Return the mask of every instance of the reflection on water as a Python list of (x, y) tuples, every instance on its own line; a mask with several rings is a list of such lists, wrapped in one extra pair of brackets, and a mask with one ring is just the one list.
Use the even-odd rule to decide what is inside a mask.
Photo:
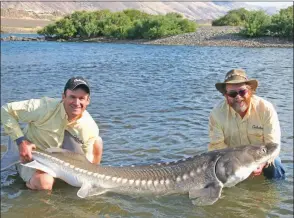
[[(208, 117), (212, 107), (223, 97), (215, 90), (214, 83), (223, 80), (224, 75), (229, 69), (237, 67), (246, 69), (250, 77), (259, 79), (258, 95), (271, 101), (277, 109), (282, 129), (282, 148), (280, 156), (288, 173), (286, 181), (268, 181), (262, 176), (248, 179), (234, 187), (224, 189), (220, 200), (210, 207), (194, 207), (186, 195), (156, 196), (128, 196), (111, 193), (86, 199), (79, 199), (76, 195), (78, 189), (70, 186), (61, 181), (57, 181), (52, 192), (36, 192), (27, 189), (13, 167), (1, 175), (1, 215), (8, 217), (29, 217), (33, 216), (56, 217), (275, 217), (279, 216), (290, 217), (293, 213), (293, 95), (293, 49), (273, 49), (221, 48), (174, 46), (119, 45), (115, 44), (38, 42), (2, 42), (1, 47), (1, 105), (7, 102), (45, 96), (60, 97), (64, 84), (71, 75), (83, 75), (91, 82), (91, 103), (89, 111), (99, 126), (104, 143), (103, 164), (117, 165), (144, 164), (162, 161), (170, 161), (194, 155), (207, 150), (208, 136)], [(7, 145), (7, 138), (1, 128), (1, 145)]]

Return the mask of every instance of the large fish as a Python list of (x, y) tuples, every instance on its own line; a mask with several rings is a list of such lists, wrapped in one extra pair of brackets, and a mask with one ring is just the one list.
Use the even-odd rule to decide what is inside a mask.
[(41, 170), (56, 178), (63, 180), (69, 184), (76, 187), (81, 187), (77, 194), (81, 199), (89, 196), (98, 195), (108, 192), (113, 192), (131, 194), (137, 193), (142, 194), (150, 193), (157, 195), (161, 195), (177, 193), (188, 193), (193, 204), (198, 205), (210, 205), (216, 202), (220, 198), (223, 187), (231, 187), (244, 180), (259, 166), (264, 163), (269, 163), (279, 154), (280, 148), (279, 144), (270, 143), (265, 145), (251, 145), (208, 152), (185, 159), (173, 162), (159, 163), (151, 165), (119, 167), (98, 165), (93, 164), (88, 161), (84, 155), (71, 152), (66, 150), (51, 148), (46, 151), (32, 151), (33, 161), (25, 164), (25, 166)]

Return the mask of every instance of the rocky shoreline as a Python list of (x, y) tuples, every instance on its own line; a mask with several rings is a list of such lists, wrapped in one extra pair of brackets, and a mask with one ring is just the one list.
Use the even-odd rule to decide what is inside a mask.
[(200, 46), (207, 46), (246, 47), (270, 47), (289, 48), (293, 47), (293, 41), (289, 41), (285, 39), (271, 37), (249, 38), (243, 37), (237, 34), (240, 30), (240, 27), (222, 27), (202, 26), (197, 29), (197, 32), (184, 34), (153, 40), (126, 40), (108, 39), (104, 37), (94, 38), (87, 39), (75, 38), (68, 40), (56, 40), (51, 38), (39, 37), (21, 37), (11, 36), (3, 38), (1, 36), (1, 41), (50, 41), (83, 42), (91, 42), (114, 43), (139, 44), (160, 45), (177, 45)]

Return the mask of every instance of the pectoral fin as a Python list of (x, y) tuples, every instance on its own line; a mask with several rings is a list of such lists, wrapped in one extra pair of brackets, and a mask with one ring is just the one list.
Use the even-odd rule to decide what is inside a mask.
[(92, 184), (88, 183), (84, 183), (80, 189), (79, 190), (77, 194), (78, 197), (83, 198), (89, 197), (91, 196), (105, 194), (103, 193), (107, 192), (107, 190), (97, 186), (93, 186)]
[(217, 183), (212, 183), (201, 189), (194, 188), (190, 189), (189, 193), (189, 197), (192, 201), (193, 204), (199, 206), (207, 205), (211, 205), (215, 203), (220, 197), (221, 196), (222, 186), (221, 186)]
[(22, 164), (21, 165), (32, 168), (39, 170), (40, 170), (47, 173), (53, 177), (56, 177), (56, 173), (53, 170), (46, 166), (41, 164), (35, 160), (33, 161), (28, 163)]

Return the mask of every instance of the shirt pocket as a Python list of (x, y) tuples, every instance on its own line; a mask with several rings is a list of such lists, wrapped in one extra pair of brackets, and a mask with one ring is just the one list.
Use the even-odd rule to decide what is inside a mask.
[(263, 129), (251, 129), (249, 130), (248, 131), (248, 137), (251, 145), (252, 144), (263, 144), (264, 142), (264, 136)]

